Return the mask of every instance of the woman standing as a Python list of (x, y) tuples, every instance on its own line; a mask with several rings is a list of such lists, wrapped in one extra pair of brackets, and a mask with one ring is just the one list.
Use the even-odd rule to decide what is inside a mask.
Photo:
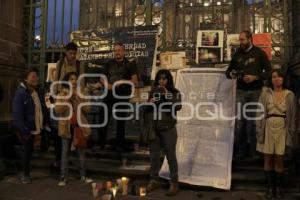
[[(58, 96), (65, 97), (65, 99), (60, 99), (57, 101), (58, 103), (55, 107), (55, 112), (59, 114), (59, 117), (66, 118), (72, 113), (71, 119), (67, 119), (59, 120), (58, 131), (59, 136), (62, 138), (62, 148), (61, 171), (61, 177), (58, 186), (64, 186), (67, 184), (68, 170), (68, 156), (70, 149), (77, 149), (79, 157), (80, 176), (82, 181), (86, 183), (91, 183), (94, 181), (86, 176), (85, 163), (85, 151), (86, 145), (82, 146), (76, 146), (74, 142), (76, 138), (75, 133), (75, 129), (79, 128), (82, 132), (82, 136), (85, 141), (86, 142), (91, 133), (91, 129), (86, 127), (80, 127), (80, 122), (83, 124), (88, 124), (87, 120), (86, 115), (89, 111), (89, 106), (83, 106), (81, 113), (77, 112), (79, 106), (83, 101), (77, 93), (77, 73), (71, 72), (64, 77), (64, 81), (68, 81), (72, 89), (63, 86)], [(70, 91), (72, 94), (70, 98), (67, 97)], [(68, 104), (71, 108), (73, 112), (71, 112), (69, 107), (65, 105)], [(59, 103), (64, 103), (63, 105)]]
[(38, 75), (38, 70), (34, 68), (30, 68), (25, 74), (23, 80), (19, 86), (15, 94), (12, 107), (13, 111), (13, 115), (14, 125), (17, 129), (20, 140), (23, 145), (22, 158), (22, 163), (23, 173), (21, 177), (21, 181), (23, 184), (27, 184), (31, 183), (30, 170), (30, 163), (34, 146), (34, 141), (35, 135), (39, 135), (45, 124), (49, 122), (49, 117), (47, 109), (45, 104), (44, 95), (37, 89), (39, 80)]
[[(170, 184), (170, 188), (167, 194), (169, 196), (173, 196), (177, 194), (179, 190), (178, 187), (178, 167), (176, 153), (177, 136), (176, 123), (176, 119), (174, 115), (177, 111), (181, 109), (181, 100), (180, 93), (174, 86), (173, 79), (170, 71), (166, 70), (160, 70), (157, 74), (155, 78), (154, 84), (150, 93), (149, 101), (155, 105), (146, 112), (152, 123), (150, 123), (150, 133), (149, 137), (150, 141), (150, 148), (151, 170), (151, 180), (147, 187), (147, 192), (151, 192), (159, 187), (158, 180), (159, 176), (159, 172), (161, 164), (160, 162), (161, 150), (164, 149), (164, 152), (168, 161), (171, 181)], [(154, 113), (158, 114), (154, 117)], [(161, 115), (161, 118), (156, 118)], [(161, 104), (166, 103), (165, 106)], [(154, 112), (154, 109), (158, 110)]]
[(275, 196), (277, 198), (283, 198), (282, 183), (283, 185), (284, 160), (284, 156), (287, 150), (287, 147), (292, 147), (294, 134), (295, 134), (297, 125), (297, 101), (295, 95), (290, 90), (286, 89), (284, 75), (281, 70), (273, 70), (270, 82), (270, 87), (264, 89), (261, 95), (260, 100), (265, 109), (263, 113), (258, 114), (263, 118), (256, 122), (257, 130), (257, 150), (264, 154), (264, 168), (266, 176), (267, 189), (266, 193), (266, 197), (270, 199)]

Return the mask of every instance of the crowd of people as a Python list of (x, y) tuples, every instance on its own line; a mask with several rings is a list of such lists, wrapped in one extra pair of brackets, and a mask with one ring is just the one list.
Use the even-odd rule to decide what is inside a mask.
[[(128, 109), (128, 104), (132, 90), (132, 86), (138, 86), (139, 78), (136, 63), (125, 59), (125, 48), (123, 44), (117, 42), (114, 47), (114, 59), (110, 60), (104, 67), (103, 72), (106, 78), (95, 79), (90, 84), (86, 79), (79, 80), (80, 75), (85, 74), (83, 64), (76, 59), (77, 47), (75, 43), (69, 43), (65, 48), (65, 57), (57, 63), (57, 67), (55, 79), (62, 82), (54, 86), (51, 99), (55, 106), (49, 109), (45, 103), (45, 96), (38, 86), (39, 80), (37, 69), (30, 68), (24, 75), (23, 80), (16, 92), (13, 101), (13, 113), (14, 123), (24, 148), (22, 161), (23, 167), (21, 182), (25, 184), (31, 183), (30, 172), (30, 165), (35, 139), (44, 130), (51, 130), (54, 134), (56, 158), (55, 166), (60, 166), (61, 174), (58, 186), (66, 186), (68, 179), (68, 155), (70, 150), (78, 152), (80, 174), (81, 180), (85, 183), (92, 183), (92, 179), (86, 175), (85, 160), (85, 152), (88, 147), (87, 141), (93, 129), (85, 124), (89, 124), (89, 114), (92, 109), (90, 105), (85, 103), (89, 101), (84, 95), (101, 94), (104, 88), (108, 91), (102, 102), (108, 107), (107, 122), (116, 114), (116, 141), (113, 149), (119, 152), (128, 150), (125, 139), (126, 112), (116, 112), (117, 109), (124, 110)], [(297, 116), (298, 104), (295, 95), (287, 88), (285, 75), (281, 69), (272, 70), (271, 64), (266, 55), (261, 49), (253, 45), (251, 31), (242, 31), (239, 36), (240, 47), (233, 57), (226, 72), (228, 79), (237, 79), (237, 104), (245, 105), (251, 103), (251, 109), (256, 109), (260, 112), (250, 114), (250, 119), (245, 117), (236, 119), (235, 128), (234, 157), (238, 159), (248, 156), (255, 158), (259, 156), (258, 152), (264, 153), (264, 168), (266, 175), (266, 198), (283, 198), (283, 192), (282, 188), (284, 165), (284, 158), (289, 149), (295, 145), (293, 141), (297, 130)], [(157, 72), (154, 82), (149, 93), (149, 106), (145, 109), (150, 150), (151, 166), (150, 175), (151, 179), (147, 187), (149, 193), (159, 188), (159, 172), (161, 164), (160, 160), (161, 150), (165, 153), (169, 165), (170, 177), (170, 187), (167, 195), (172, 196), (178, 194), (178, 167), (176, 155), (177, 132), (176, 127), (176, 112), (181, 109), (181, 101), (180, 92), (175, 88), (172, 75), (169, 70), (162, 69)], [(106, 149), (106, 143), (108, 123), (103, 128), (97, 129), (98, 139), (98, 144), (102, 149)], [(169, 109), (158, 109), (161, 104), (166, 102), (170, 103), (165, 106)], [(59, 117), (57, 121), (50, 117), (50, 112), (54, 115)], [(265, 109), (258, 109), (260, 104)], [(104, 121), (101, 115), (99, 121)], [(160, 118), (156, 118), (158, 114)]]
[[(60, 179), (57, 186), (66, 186), (68, 181), (68, 159), (70, 151), (76, 150), (78, 154), (80, 177), (81, 181), (85, 183), (92, 183), (94, 180), (86, 175), (85, 160), (85, 152), (88, 147), (88, 138), (91, 136), (92, 128), (84, 125), (89, 123), (89, 113), (92, 112), (92, 106), (86, 104), (80, 108), (80, 105), (89, 101), (85, 96), (98, 94), (101, 95), (103, 88), (107, 89), (107, 93), (102, 102), (107, 106), (108, 115), (104, 116), (99, 116), (98, 122), (106, 121), (105, 126), (101, 128), (96, 129), (98, 136), (97, 142), (101, 149), (107, 148), (106, 141), (109, 121), (114, 114), (121, 119), (116, 118), (116, 138), (113, 150), (120, 152), (128, 151), (128, 147), (125, 140), (125, 126), (126, 120), (120, 120), (126, 116), (125, 112), (116, 112), (117, 109), (127, 109), (130, 96), (132, 92), (132, 86), (137, 86), (139, 79), (137, 69), (135, 62), (131, 62), (125, 58), (125, 49), (124, 45), (120, 43), (116, 43), (114, 47), (114, 58), (107, 63), (102, 71), (106, 78), (100, 78), (91, 80), (83, 79), (82, 81), (78, 79), (84, 72), (84, 66), (76, 59), (77, 47), (75, 43), (69, 43), (65, 48), (65, 57), (57, 63), (57, 68), (55, 78), (58, 84), (53, 85), (50, 100), (56, 106), (48, 108), (46, 107), (44, 91), (38, 87), (39, 79), (38, 74), (38, 70), (31, 68), (25, 73), (22, 81), (15, 94), (13, 102), (13, 112), (14, 122), (19, 138), (23, 145), (24, 150), (23, 153), (21, 182), (25, 184), (31, 183), (30, 170), (30, 163), (36, 138), (44, 131), (51, 131), (54, 142), (56, 160), (54, 166), (60, 167)], [(151, 149), (151, 161), (152, 165), (151, 174), (152, 179), (148, 187), (148, 191), (154, 191), (158, 186), (158, 174), (160, 167), (160, 157), (162, 149), (166, 149), (168, 161), (170, 165), (172, 180), (168, 194), (169, 196), (175, 195), (178, 191), (178, 174), (176, 154), (176, 119), (172, 118), (171, 109), (169, 113), (164, 113), (162, 118), (159, 123), (153, 119), (152, 128), (149, 132), (152, 138), (150, 143)], [(173, 78), (171, 74), (168, 70), (160, 70), (156, 76), (154, 84), (149, 97), (149, 102), (157, 105), (163, 102), (167, 102), (176, 103), (180, 101), (179, 91), (174, 88)], [(151, 115), (156, 112), (151, 107), (146, 111)], [(161, 98), (157, 98), (153, 93), (160, 93)], [(163, 96), (171, 96), (171, 98), (164, 98)], [(106, 120), (102, 119), (107, 116)]]

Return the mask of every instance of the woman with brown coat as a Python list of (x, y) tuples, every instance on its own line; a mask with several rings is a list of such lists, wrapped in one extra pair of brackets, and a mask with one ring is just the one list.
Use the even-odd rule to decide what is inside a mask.
[[(59, 120), (58, 131), (59, 136), (62, 138), (62, 148), (61, 171), (61, 177), (58, 186), (64, 186), (67, 184), (68, 168), (68, 154), (70, 149), (72, 150), (77, 149), (79, 157), (79, 162), (81, 181), (89, 184), (94, 181), (86, 176), (85, 165), (85, 147), (74, 147), (74, 131), (76, 128), (80, 128), (83, 136), (86, 140), (90, 136), (91, 132), (90, 128), (82, 125), (88, 124), (86, 114), (90, 111), (90, 106), (83, 106), (79, 112), (79, 105), (85, 101), (80, 98), (77, 92), (77, 75), (74, 71), (65, 75), (64, 81), (68, 81), (70, 85), (69, 87), (63, 87), (59, 94), (59, 99), (58, 99), (55, 107), (55, 111), (61, 119)], [(69, 98), (70, 91), (72, 93)]]

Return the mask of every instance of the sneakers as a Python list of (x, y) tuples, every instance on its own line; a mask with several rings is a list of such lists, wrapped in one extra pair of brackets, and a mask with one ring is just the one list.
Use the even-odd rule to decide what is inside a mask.
[(82, 183), (83, 182), (89, 184), (89, 183), (93, 183), (93, 179), (83, 176), (81, 178)]
[(31, 177), (29, 176), (22, 176), (20, 179), (21, 183), (24, 184), (31, 184), (32, 182)]
[[(67, 185), (67, 179), (65, 177), (61, 177), (59, 181), (58, 186), (63, 187)], [(93, 179), (92, 179), (84, 176), (79, 179), (84, 183), (92, 183), (93, 181)]]
[(147, 184), (146, 190), (148, 193), (152, 192), (157, 189), (159, 188), (159, 183), (157, 181), (153, 180), (152, 179), (148, 185)]
[(66, 186), (67, 182), (67, 181), (65, 177), (61, 177), (59, 181), (58, 186), (62, 187)]
[(169, 190), (166, 194), (166, 196), (173, 196), (177, 195), (179, 191), (178, 184), (176, 183), (171, 183), (170, 186)]

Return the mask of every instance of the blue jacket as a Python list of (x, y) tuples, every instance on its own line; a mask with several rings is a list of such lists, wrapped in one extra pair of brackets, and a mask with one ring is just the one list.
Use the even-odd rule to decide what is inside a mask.
[[(13, 101), (13, 117), (14, 125), (17, 130), (21, 135), (22, 136), (27, 136), (32, 133), (30, 132), (36, 130), (35, 123), (35, 105), (30, 93), (26, 86), (22, 83), (21, 83), (15, 93), (15, 95)], [(46, 107), (44, 96), (42, 92), (38, 90), (37, 90), (41, 104), (42, 107), (43, 119), (44, 124), (49, 122), (49, 113)]]

